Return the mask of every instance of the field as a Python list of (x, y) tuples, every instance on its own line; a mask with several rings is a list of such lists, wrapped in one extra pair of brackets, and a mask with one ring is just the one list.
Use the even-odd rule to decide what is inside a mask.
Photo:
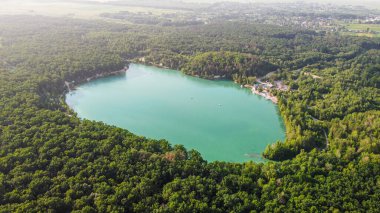
[(380, 38), (380, 34), (367, 33), (363, 33), (347, 32), (342, 32), (341, 35), (357, 36), (360, 36), (374, 38)]
[(372, 31), (380, 32), (380, 24), (346, 24), (345, 27), (350, 30), (366, 30), (368, 29)]
[(116, 6), (104, 4), (97, 4), (81, 2), (75, 3), (72, 2), (68, 3), (58, 1), (46, 2), (27, 2), (19, 0), (13, 1), (7, 1), (3, 2), (0, 8), (0, 15), (42, 15), (58, 17), (69, 17), (87, 19), (105, 19), (99, 16), (99, 15), (103, 13), (113, 13), (121, 11), (126, 11), (138, 13), (139, 12), (149, 12), (156, 15), (160, 15), (166, 13), (178, 13), (178, 10), (160, 9), (152, 8), (129, 6)]
[(349, 31), (347, 32), (341, 32), (342, 35), (361, 36), (374, 38), (372, 37), (380, 37), (380, 24), (370, 24), (350, 23), (345, 23), (342, 21), (336, 21), (336, 24), (343, 26)]

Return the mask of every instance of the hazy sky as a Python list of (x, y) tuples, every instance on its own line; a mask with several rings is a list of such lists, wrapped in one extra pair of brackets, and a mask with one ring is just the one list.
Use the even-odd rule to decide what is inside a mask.
[[(272, 2), (279, 3), (300, 2), (316, 2), (323, 3), (344, 4), (352, 4), (361, 5), (369, 7), (374, 6), (374, 7), (380, 5), (380, 0), (177, 0), (180, 1), (191, 2), (204, 3), (208, 3), (223, 2), (227, 1), (234, 2), (244, 2), (257, 3), (261, 2), (265, 3), (274, 3)], [(70, 0), (70, 2), (75, 1), (96, 1), (101, 2), (116, 1), (114, 0)], [(2, 2), (9, 2), (14, 0), (0, 0), (0, 4)], [(37, 1), (35, 0), (20, 0), (26, 2)], [(120, 1), (131, 1), (129, 0), (117, 0)], [(60, 0), (59, 1), (63, 2), (66, 0)], [(44, 0), (36, 0), (39, 1), (44, 1)], [(47, 2), (49, 2), (49, 0), (45, 0)], [(143, 1), (145, 0), (141, 0), (139, 1)], [(136, 1), (138, 0), (133, 0)], [(161, 0), (156, 0), (159, 1)]]
[[(246, 2), (255, 3), (262, 3), (260, 2), (267, 3), (279, 3), (300, 2), (311, 2), (324, 3), (343, 4), (350, 5), (348, 4), (362, 5), (370, 8), (373, 7), (378, 7), (380, 4), (380, 0), (178, 0), (181, 1), (190, 2), (205, 3), (226, 2), (224, 1), (237, 2), (241, 2), (248, 3)], [(102, 1), (100, 2), (115, 1), (113, 0), (87, 0), (90, 1)], [(129, 0), (124, 0), (127, 1)]]
[[(379, 5), (380, 4), (380, 0), (302, 0), (301, 2), (313, 2), (324, 3), (343, 4), (357, 4), (365, 6), (370, 7), (375, 4)], [(299, 0), (230, 0), (228, 1), (245, 2), (264, 2), (270, 3), (268, 2), (282, 3), (295, 2), (299, 2), (301, 1)], [(225, 0), (185, 0), (183, 1), (194, 2), (218, 2), (227, 1)]]
[[(47, 12), (51, 15), (57, 14), (61, 15), (63, 13), (74, 13), (78, 14), (83, 13), (84, 10), (87, 10), (87, 13), (93, 16), (95, 12), (90, 10), (92, 8), (84, 8), (72, 3), (76, 1), (78, 2), (89, 1), (100, 1), (98, 2), (117, 1), (115, 0), (0, 0), (0, 14), (11, 14), (23, 12), (32, 10), (38, 12), (43, 10), (44, 14)], [(361, 5), (371, 9), (380, 9), (380, 0), (167, 0), (170, 1), (183, 1), (187, 2), (208, 3), (212, 3), (226, 1), (244, 2), (257, 3), (274, 3), (305, 2), (309, 2), (330, 3), (344, 5)], [(55, 10), (46, 6), (52, 4), (66, 4), (63, 12), (59, 8), (55, 8)], [(117, 0), (128, 2), (132, 1), (136, 2), (153, 1), (160, 2), (160, 0)], [(71, 7), (72, 11), (68, 11)], [(34, 5), (33, 9), (30, 7)], [(35, 5), (39, 2), (37, 6)]]

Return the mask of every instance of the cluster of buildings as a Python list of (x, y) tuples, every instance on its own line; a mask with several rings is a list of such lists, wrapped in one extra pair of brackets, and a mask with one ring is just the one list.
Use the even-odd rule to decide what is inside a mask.
[(290, 88), (286, 85), (281, 82), (283, 81), (275, 81), (274, 84), (271, 83), (267, 81), (265, 82), (258, 80), (252, 85), (248, 84), (243, 87), (250, 88), (253, 93), (263, 97), (275, 103), (278, 103), (278, 101), (277, 97), (272, 94), (272, 90), (288, 91), (289, 89)]

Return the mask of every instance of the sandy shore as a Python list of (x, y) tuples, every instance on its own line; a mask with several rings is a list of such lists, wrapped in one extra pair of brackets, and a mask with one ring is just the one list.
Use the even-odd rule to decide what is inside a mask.
[(264, 92), (257, 91), (259, 90), (256, 90), (254, 86), (247, 84), (243, 86), (246, 88), (252, 89), (251, 90), (253, 94), (256, 94), (265, 98), (266, 99), (270, 100), (277, 105), (278, 101), (277, 97), (273, 95), (269, 92), (263, 91)]

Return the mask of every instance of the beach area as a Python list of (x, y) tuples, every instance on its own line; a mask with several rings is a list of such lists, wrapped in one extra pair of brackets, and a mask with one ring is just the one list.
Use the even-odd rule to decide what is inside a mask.
[(273, 90), (276, 90), (287, 91), (289, 88), (280, 81), (275, 81), (274, 84), (273, 84), (269, 82), (263, 82), (259, 80), (254, 84), (247, 84), (242, 86), (251, 90), (253, 94), (256, 94), (265, 98), (271, 101), (276, 104), (278, 103), (278, 98), (270, 92)]

